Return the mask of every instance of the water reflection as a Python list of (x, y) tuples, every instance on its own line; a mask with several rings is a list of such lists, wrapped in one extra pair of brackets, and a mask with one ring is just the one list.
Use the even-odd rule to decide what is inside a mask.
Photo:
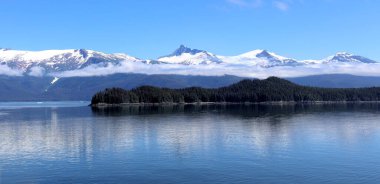
[[(41, 156), (50, 159), (66, 155), (73, 159), (80, 159), (82, 155), (86, 160), (90, 160), (95, 149), (103, 150), (116, 149), (132, 149), (140, 146), (148, 149), (154, 146), (158, 148), (180, 153), (186, 152), (192, 149), (209, 149), (214, 145), (222, 147), (242, 144), (260, 151), (266, 150), (272, 145), (287, 147), (299, 134), (294, 131), (310, 134), (306, 138), (322, 141), (322, 140), (339, 139), (343, 141), (356, 142), (359, 138), (367, 136), (379, 130), (379, 125), (377, 121), (379, 108), (378, 104), (342, 105), (309, 105), (279, 106), (257, 105), (252, 106), (242, 105), (212, 105), (198, 106), (192, 105), (170, 106), (135, 106), (108, 108), (94, 108), (90, 111), (96, 116), (80, 117), (73, 117), (65, 111), (61, 112), (56, 109), (48, 109), (40, 110), (41, 119), (30, 120), (28, 113), (23, 121), (17, 122), (6, 120), (8, 116), (12, 116), (12, 112), (5, 116), (1, 125), (1, 141), (0, 155), (25, 154), (25, 156)], [(355, 118), (367, 119), (358, 124)], [(80, 111), (88, 111), (88, 108), (81, 108)], [(352, 117), (351, 111), (355, 111)]]
[(236, 104), (231, 104), (219, 105), (215, 104), (205, 105), (194, 105), (190, 104), (184, 105), (149, 105), (141, 106), (137, 105), (106, 107), (92, 107), (92, 111), (94, 115), (105, 116), (115, 116), (138, 115), (167, 114), (174, 114), (183, 113), (187, 114), (205, 112), (213, 112), (222, 114), (235, 115), (243, 117), (261, 117), (265, 116), (288, 115), (295, 115), (301, 113), (305, 114), (312, 113), (331, 112), (329, 113), (354, 111), (357, 112), (370, 112), (374, 113), (380, 111), (380, 103), (344, 103), (340, 104), (306, 104), (284, 105), (272, 105), (258, 104), (254, 105)]
[[(5, 168), (13, 166), (22, 166), (50, 161), (69, 163), (84, 164), (89, 167), (100, 167), (108, 162), (124, 163), (127, 170), (140, 165), (177, 163), (176, 168), (181, 163), (190, 161), (198, 167), (211, 167), (215, 160), (238, 165), (244, 163), (249, 167), (262, 162), (261, 158), (288, 158), (295, 159), (309, 154), (314, 155), (319, 153), (327, 155), (332, 154), (338, 150), (354, 150), (360, 158), (362, 146), (371, 146), (368, 159), (375, 158), (379, 151), (380, 136), (379, 111), (379, 104), (342, 104), (328, 105), (295, 105), (291, 106), (249, 105), (206, 105), (202, 106), (190, 105), (166, 106), (134, 106), (107, 108), (92, 108), (88, 107), (72, 108), (53, 108), (10, 110), (0, 113), (0, 155), (1, 159), (0, 164)], [(378, 159), (372, 162), (379, 163)]]

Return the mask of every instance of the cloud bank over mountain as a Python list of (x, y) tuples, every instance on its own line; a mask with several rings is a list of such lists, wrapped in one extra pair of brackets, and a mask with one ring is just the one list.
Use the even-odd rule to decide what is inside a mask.
[(380, 76), (380, 64), (354, 64), (329, 64), (331, 65), (319, 64), (293, 67), (295, 66), (281, 66), (268, 68), (264, 68), (259, 66), (254, 66), (250, 67), (238, 65), (212, 64), (208, 65), (182, 65), (178, 64), (156, 65), (149, 65), (141, 63), (135, 63), (125, 62), (118, 65), (110, 64), (106, 66), (91, 65), (82, 69), (60, 72), (48, 74), (51, 76), (58, 77), (80, 77), (99, 76), (103, 76), (121, 73), (131, 73), (154, 74), (166, 74), (189, 75), (216, 76), (227, 75), (231, 75), (243, 77), (266, 78), (271, 76), (286, 77), (296, 77), (312, 75), (329, 74), (349, 74), (363, 76)]
[(108, 54), (96, 51), (82, 49), (62, 50), (30, 51), (21, 51), (0, 49), (0, 75), (17, 76), (31, 76), (36, 77), (49, 76), (62, 78), (75, 77), (103, 76), (121, 73), (164, 74), (193, 75), (213, 76), (230, 75), (245, 77), (265, 78), (270, 76), (287, 77), (294, 77), (325, 74), (349, 74), (365, 76), (380, 76), (380, 63), (365, 57), (343, 52), (340, 52), (321, 60), (298, 60), (282, 56), (266, 50), (255, 50), (235, 56), (223, 56), (214, 54), (204, 50), (194, 49), (182, 45), (171, 54), (153, 60), (141, 59), (120, 53), (116, 54)]
[(0, 65), (0, 75), (13, 76), (21, 76), (23, 75), (23, 71), (15, 69), (13, 69), (6, 65)]

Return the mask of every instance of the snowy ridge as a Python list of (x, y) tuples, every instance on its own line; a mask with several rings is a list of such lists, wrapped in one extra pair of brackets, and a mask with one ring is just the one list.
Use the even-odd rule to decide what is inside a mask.
[(9, 60), (18, 60), (26, 62), (39, 62), (41, 61), (50, 59), (55, 57), (56, 56), (58, 57), (68, 53), (72, 53), (73, 57), (80, 57), (79, 53), (74, 52), (74, 50), (54, 50), (34, 51), (27, 51), (11, 50), (1, 49), (0, 52), (0, 60), (4, 61)]
[[(264, 49), (254, 50), (234, 56), (228, 56), (216, 55), (210, 52), (204, 50), (194, 49), (182, 45), (171, 54), (155, 59), (149, 60), (139, 59), (123, 53), (108, 54), (101, 52), (91, 50), (79, 49), (55, 50), (33, 51), (25, 51), (5, 49), (0, 49), (0, 75), (9, 72), (18, 75), (19, 71), (28, 74), (36, 76), (52, 73), (67, 72), (86, 69), (85, 75), (89, 74), (91, 70), (95, 69), (100, 71), (102, 68), (113, 67), (111, 72), (126, 72), (127, 68), (129, 72), (141, 72), (142, 68), (148, 68), (149, 72), (154, 71), (160, 73), (170, 72), (171, 68), (179, 66), (212, 69), (216, 68), (227, 71), (233, 68), (238, 68), (247, 72), (249, 68), (256, 68), (269, 69), (283, 66), (288, 67), (322, 66), (326, 66), (366, 64), (376, 64), (376, 61), (360, 56), (344, 52), (339, 52), (332, 56), (319, 60), (298, 60), (282, 56)], [(183, 73), (189, 73), (186, 69)], [(93, 72), (97, 74), (100, 72)]]
[(127, 61), (136, 62), (141, 60), (130, 56), (126, 54), (107, 54), (91, 50), (79, 49), (57, 50), (31, 51), (22, 51), (18, 50), (0, 49), (0, 62), (2, 65), (6, 65), (12, 68), (24, 71), (25, 72), (29, 70), (34, 67), (41, 67), (47, 71), (64, 71), (76, 69), (81, 68), (90, 64), (95, 64), (105, 62), (116, 62)]
[(323, 61), (327, 63), (332, 62), (338, 63), (340, 62), (357, 63), (375, 63), (377, 62), (364, 57), (355, 55), (349, 53), (343, 52), (338, 52), (336, 55), (328, 57), (328, 58)]
[(378, 63), (378, 62), (364, 57), (352, 54), (345, 52), (339, 52), (334, 55), (321, 60), (307, 60), (301, 61), (302, 63), (309, 64), (347, 64), (364, 63), (369, 64), (374, 63)]
[(197, 65), (202, 64), (221, 63), (222, 61), (215, 55), (209, 52), (201, 50), (193, 49), (187, 47), (183, 45), (182, 45), (170, 55), (158, 58), (158, 61), (162, 63), (173, 64), (174, 64)]
[(301, 65), (296, 60), (281, 56), (278, 55), (272, 52), (269, 52), (265, 50), (255, 50), (236, 56), (219, 56), (221, 59), (227, 63), (254, 66), (269, 67), (282, 66), (286, 65), (291, 66)]

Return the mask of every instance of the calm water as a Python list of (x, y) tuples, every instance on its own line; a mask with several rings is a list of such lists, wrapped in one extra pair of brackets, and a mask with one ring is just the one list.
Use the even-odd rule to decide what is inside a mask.
[(345, 183), (380, 183), (380, 104), (283, 106), (247, 106), (241, 105), (219, 106), (176, 106), (154, 107), (133, 107), (106, 109), (92, 109), (86, 106), (88, 102), (67, 102), (57, 103), (0, 103), (0, 183), (158, 183)]

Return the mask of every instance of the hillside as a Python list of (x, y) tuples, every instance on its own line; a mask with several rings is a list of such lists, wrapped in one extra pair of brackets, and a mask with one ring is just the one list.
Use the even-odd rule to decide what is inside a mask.
[(240, 103), (251, 102), (249, 103), (268, 102), (278, 102), (282, 101), (297, 102), (333, 101), (380, 101), (380, 88), (349, 88), (345, 89), (333, 88), (322, 88), (301, 86), (280, 78), (273, 77), (263, 80), (244, 80), (226, 87), (210, 89), (195, 87), (179, 89), (160, 88), (149, 86), (144, 86), (128, 90), (117, 88), (106, 89), (105, 91), (99, 92), (94, 95), (91, 102), (92, 105), (103, 104), (141, 103), (185, 103), (208, 102), (219, 102)]

